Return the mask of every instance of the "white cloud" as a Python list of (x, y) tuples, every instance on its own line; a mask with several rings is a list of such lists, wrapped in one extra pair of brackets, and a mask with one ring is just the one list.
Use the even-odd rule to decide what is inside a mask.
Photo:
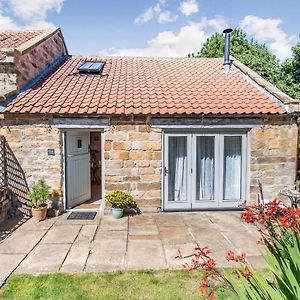
[(188, 16), (192, 14), (197, 13), (199, 10), (198, 4), (196, 0), (187, 0), (182, 2), (181, 1), (179, 9), (183, 15)]
[(176, 21), (176, 20), (178, 16), (176, 15), (172, 15), (172, 14), (169, 10), (165, 10), (166, 5), (166, 1), (164, 0), (159, 0), (159, 1), (156, 5), (148, 7), (142, 14), (135, 18), (134, 23), (136, 24), (140, 24), (148, 22), (152, 20), (152, 19), (156, 19), (159, 23), (168, 23)]
[(64, 0), (9, 0), (5, 1), (1, 0), (0, 3), (0, 31), (9, 30), (38, 29), (50, 27), (54, 26), (53, 24), (47, 21), (47, 16), (49, 12), (53, 11), (57, 13), (60, 13)]
[(147, 47), (142, 48), (106, 49), (100, 51), (100, 55), (136, 56), (181, 57), (186, 57), (188, 53), (190, 53), (199, 50), (209, 36), (216, 31), (220, 32), (224, 28), (227, 26), (226, 22), (221, 16), (213, 19), (202, 18), (200, 22), (194, 23), (190, 23), (182, 27), (177, 31), (165, 31), (158, 33), (158, 35), (151, 40), (147, 42)]
[(159, 14), (157, 19), (159, 23), (168, 23), (176, 21), (176, 20), (178, 16), (176, 15), (172, 15), (170, 11), (166, 10), (167, 11), (164, 11)]
[(249, 34), (253, 36), (258, 42), (267, 44), (266, 45), (270, 48), (271, 52), (275, 54), (279, 60), (283, 60), (291, 56), (291, 49), (295, 36), (290, 36), (280, 28), (282, 21), (281, 19), (271, 19), (267, 18), (265, 19), (252, 15), (248, 15), (242, 19), (240, 24), (241, 28), (245, 30)]

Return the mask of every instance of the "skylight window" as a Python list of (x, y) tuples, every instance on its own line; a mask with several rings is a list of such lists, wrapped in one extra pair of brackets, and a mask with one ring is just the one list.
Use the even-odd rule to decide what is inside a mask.
[(99, 61), (86, 61), (79, 65), (78, 67), (78, 71), (81, 73), (93, 73), (100, 74), (105, 64), (105, 62)]

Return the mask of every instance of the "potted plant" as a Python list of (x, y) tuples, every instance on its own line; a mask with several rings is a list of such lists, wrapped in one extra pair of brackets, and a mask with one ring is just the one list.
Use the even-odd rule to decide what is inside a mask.
[(28, 196), (32, 204), (32, 214), (34, 218), (38, 221), (42, 221), (46, 218), (47, 210), (47, 203), (46, 203), (49, 198), (50, 190), (49, 186), (46, 183), (44, 179), (39, 179), (37, 183), (33, 185), (29, 192), (28, 191)]
[(106, 201), (110, 203), (112, 207), (112, 213), (113, 217), (117, 218), (121, 218), (123, 216), (124, 210), (125, 208), (129, 208), (132, 205), (133, 201), (133, 197), (129, 194), (126, 192), (120, 190), (116, 190), (112, 192), (107, 194), (106, 195), (105, 197)]

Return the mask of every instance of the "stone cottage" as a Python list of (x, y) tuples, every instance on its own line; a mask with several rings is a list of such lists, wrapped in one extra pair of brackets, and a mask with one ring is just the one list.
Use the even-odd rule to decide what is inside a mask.
[(288, 107), (293, 100), (236, 60), (228, 62), (224, 71), (224, 59), (207, 59), (111, 57), (89, 57), (68, 55), (61, 31), (57, 29), (50, 31), (12, 32), (0, 33), (0, 51), (8, 55), (0, 61), (1, 106), (0, 135), (4, 136), (10, 157), (7, 163), (6, 181), (21, 203), (26, 197), (26, 188), (43, 176), (58, 196), (64, 209), (105, 209), (104, 197), (107, 192), (117, 189), (126, 190), (132, 194), (139, 207), (145, 210), (165, 210), (234, 209), (245, 200), (257, 201), (257, 179), (261, 180), (266, 199), (274, 197), (281, 188), (294, 186), (296, 177), (298, 128), (295, 113)]

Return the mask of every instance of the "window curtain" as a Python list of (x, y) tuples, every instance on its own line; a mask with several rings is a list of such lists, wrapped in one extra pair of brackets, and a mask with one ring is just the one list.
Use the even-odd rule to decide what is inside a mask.
[(169, 163), (168, 170), (169, 174), (168, 191), (168, 201), (187, 201), (187, 137), (169, 137)]
[(214, 137), (210, 136), (197, 137), (196, 167), (196, 200), (214, 200), (214, 171), (215, 167), (214, 146)]
[(224, 137), (224, 194), (224, 199), (228, 200), (239, 199), (241, 198), (241, 159), (242, 141), (242, 137), (230, 137), (226, 136), (228, 137)]

